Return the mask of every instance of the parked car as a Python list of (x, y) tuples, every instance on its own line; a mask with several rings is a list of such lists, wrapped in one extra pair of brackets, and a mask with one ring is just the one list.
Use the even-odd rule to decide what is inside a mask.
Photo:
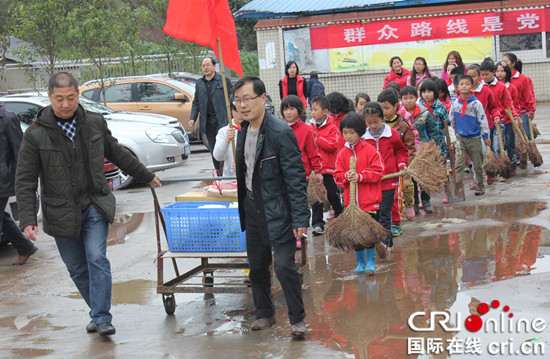
[(179, 81), (190, 84), (195, 84), (197, 80), (198, 80), (203, 76), (187, 72), (172, 72), (171, 74), (167, 73), (161, 73), (146, 75), (148, 77), (156, 77), (165, 78), (167, 77), (172, 78)]
[(126, 77), (106, 80), (105, 95), (101, 92), (101, 88), (98, 80), (88, 81), (80, 86), (80, 92), (83, 97), (99, 103), (103, 103), (115, 110), (168, 115), (177, 118), (183, 126), (191, 139), (198, 140), (198, 122), (191, 128), (189, 124), (191, 109), (195, 91), (194, 84), (185, 83), (166, 76), (152, 77), (143, 76), (139, 77)]
[[(184, 164), (190, 153), (189, 141), (185, 130), (175, 118), (160, 115), (125, 112), (117, 112), (105, 106), (81, 97), (80, 104), (87, 110), (103, 114), (114, 137), (135, 156), (149, 169), (154, 172), (164, 170)], [(39, 110), (50, 103), (47, 96), (26, 93), (25, 94), (0, 97), (0, 102), (9, 110), (17, 114), (22, 122), (28, 125), (32, 124)], [(133, 182), (133, 178), (126, 173), (122, 172), (120, 189), (126, 187)]]

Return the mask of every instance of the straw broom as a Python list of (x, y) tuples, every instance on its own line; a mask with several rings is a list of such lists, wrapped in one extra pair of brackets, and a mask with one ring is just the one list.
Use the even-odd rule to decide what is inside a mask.
[(500, 164), (501, 162), (500, 175), (505, 179), (512, 178), (513, 167), (504, 146), (502, 134), (499, 124), (495, 124), (496, 129), (498, 137), (499, 144), (500, 150)]
[(533, 167), (538, 167), (542, 165), (543, 164), (543, 160), (541, 155), (534, 141), (534, 133), (533, 126), (532, 122), (528, 116), (528, 120), (530, 132), (531, 141), (530, 142), (532, 151), (531, 149), (529, 157), (530, 162), (535, 166)]
[(308, 203), (310, 207), (317, 203), (323, 204), (324, 208), (330, 207), (330, 203), (328, 202), (327, 193), (325, 186), (316, 182), (315, 173), (316, 172), (312, 171), (309, 178), (307, 191)]
[(501, 159), (494, 153), (490, 147), (487, 147), (487, 152), (485, 156), (483, 164), (483, 168), (487, 175), (491, 177), (496, 177), (500, 172), (503, 167), (503, 165)]
[[(506, 108), (506, 112), (511, 120), (512, 124), (517, 135), (516, 137), (522, 138), (517, 146), (520, 151), (520, 161), (526, 162), (528, 158), (531, 163), (536, 167), (541, 166), (543, 162), (542, 157), (534, 141), (529, 141), (526, 133), (524, 128), (517, 125), (514, 120), (510, 109)], [(531, 121), (528, 118), (531, 134), (531, 138), (533, 138), (533, 133)], [(524, 152), (522, 152), (521, 146), (524, 146)], [(523, 144), (520, 143), (523, 142)]]
[(512, 124), (516, 138), (516, 147), (520, 153), (520, 162), (526, 162), (528, 158), (528, 153), (529, 151), (527, 139), (523, 135), (517, 123), (514, 119), (510, 109), (508, 108), (505, 110)]
[(446, 163), (440, 153), (440, 149), (433, 140), (432, 141), (422, 143), (419, 147), (416, 155), (406, 170), (400, 172), (388, 174), (383, 177), (382, 180), (390, 179), (407, 175), (412, 177), (426, 192), (431, 193), (441, 191), (443, 186), (448, 180)]
[[(350, 203), (341, 215), (331, 221), (327, 226), (325, 232), (327, 241), (331, 246), (344, 251), (361, 250), (377, 246), (377, 252), (380, 250), (377, 245), (386, 238), (388, 232), (376, 221), (367, 213), (361, 210), (357, 204), (356, 197), (356, 182), (350, 183)], [(355, 157), (350, 157), (350, 170), (355, 171), (356, 167), (356, 161)], [(385, 257), (385, 249), (383, 254)]]

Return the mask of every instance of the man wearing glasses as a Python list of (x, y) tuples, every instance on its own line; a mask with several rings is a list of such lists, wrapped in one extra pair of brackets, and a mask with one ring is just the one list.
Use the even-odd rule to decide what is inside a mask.
[(302, 297), (301, 279), (295, 261), (296, 239), (305, 239), (310, 216), (307, 206), (307, 188), (306, 175), (296, 138), (290, 127), (274, 116), (265, 111), (266, 92), (264, 83), (258, 77), (246, 77), (239, 80), (234, 87), (234, 104), (244, 120), (237, 142), (236, 165), (238, 187), (239, 209), (242, 231), (246, 230), (247, 251), (250, 268), (250, 278), (254, 303), (256, 308), (256, 319), (251, 325), (251, 330), (263, 330), (275, 325), (275, 311), (271, 297), (271, 279), (270, 266), (274, 256), (274, 269), (283, 290), (288, 307), (292, 337), (302, 337), (306, 331), (304, 320), (305, 312)]

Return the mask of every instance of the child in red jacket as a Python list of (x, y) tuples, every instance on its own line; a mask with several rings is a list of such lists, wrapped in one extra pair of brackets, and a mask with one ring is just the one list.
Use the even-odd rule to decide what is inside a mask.
[[(329, 100), (324, 96), (315, 96), (311, 102), (311, 108), (313, 120), (310, 125), (313, 131), (314, 139), (319, 151), (321, 157), (322, 165), (321, 173), (323, 178), (323, 182), (327, 192), (327, 197), (334, 211), (334, 218), (338, 217), (343, 210), (339, 191), (333, 177), (336, 166), (336, 160), (338, 153), (338, 146), (340, 134), (339, 130), (334, 124), (333, 118), (328, 115), (329, 107)], [(319, 235), (324, 233), (323, 207), (323, 203), (317, 203), (312, 206), (312, 235)]]
[[(346, 142), (344, 146), (338, 154), (334, 176), (337, 183), (345, 189), (344, 194), (344, 205), (347, 207), (351, 202), (355, 200), (360, 208), (364, 211), (370, 213), (376, 220), (377, 216), (375, 212), (379, 210), (379, 205), (382, 198), (381, 178), (384, 174), (384, 165), (380, 154), (376, 149), (361, 138), (366, 130), (365, 122), (362, 116), (354, 112), (350, 112), (342, 118), (340, 125), (340, 129)], [(375, 271), (375, 247), (355, 252), (358, 265), (354, 272), (357, 273), (367, 272), (372, 273)], [(356, 195), (356, 199), (350, 199), (350, 183), (357, 182)], [(356, 157), (356, 171), (351, 171), (349, 166), (351, 156)], [(365, 258), (366, 253), (367, 262)]]
[[(380, 153), (382, 157), (386, 174), (394, 173), (406, 169), (409, 157), (409, 153), (407, 147), (403, 143), (400, 138), (399, 132), (384, 123), (384, 112), (381, 105), (376, 102), (370, 102), (365, 104), (363, 113), (366, 124), (368, 128), (362, 138), (375, 147)], [(399, 178), (382, 181), (382, 199), (379, 207), (379, 221), (388, 231), (388, 235), (384, 243), (389, 251), (393, 246), (393, 241), (391, 229), (392, 221), (392, 208), (394, 200), (395, 192), (399, 184)]]

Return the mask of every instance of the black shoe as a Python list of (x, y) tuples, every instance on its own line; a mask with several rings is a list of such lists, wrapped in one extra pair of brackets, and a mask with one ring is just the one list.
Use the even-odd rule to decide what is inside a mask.
[(275, 325), (276, 321), (275, 322), (275, 317), (272, 317), (268, 318), (261, 318), (257, 319), (252, 323), (251, 328), (253, 330), (263, 330), (271, 327)]
[(97, 332), (97, 326), (92, 320), (86, 327), (86, 331), (89, 333), (92, 333)]
[(105, 322), (97, 324), (97, 333), (102, 336), (106, 336), (115, 334), (116, 331), (113, 325), (109, 322)]

